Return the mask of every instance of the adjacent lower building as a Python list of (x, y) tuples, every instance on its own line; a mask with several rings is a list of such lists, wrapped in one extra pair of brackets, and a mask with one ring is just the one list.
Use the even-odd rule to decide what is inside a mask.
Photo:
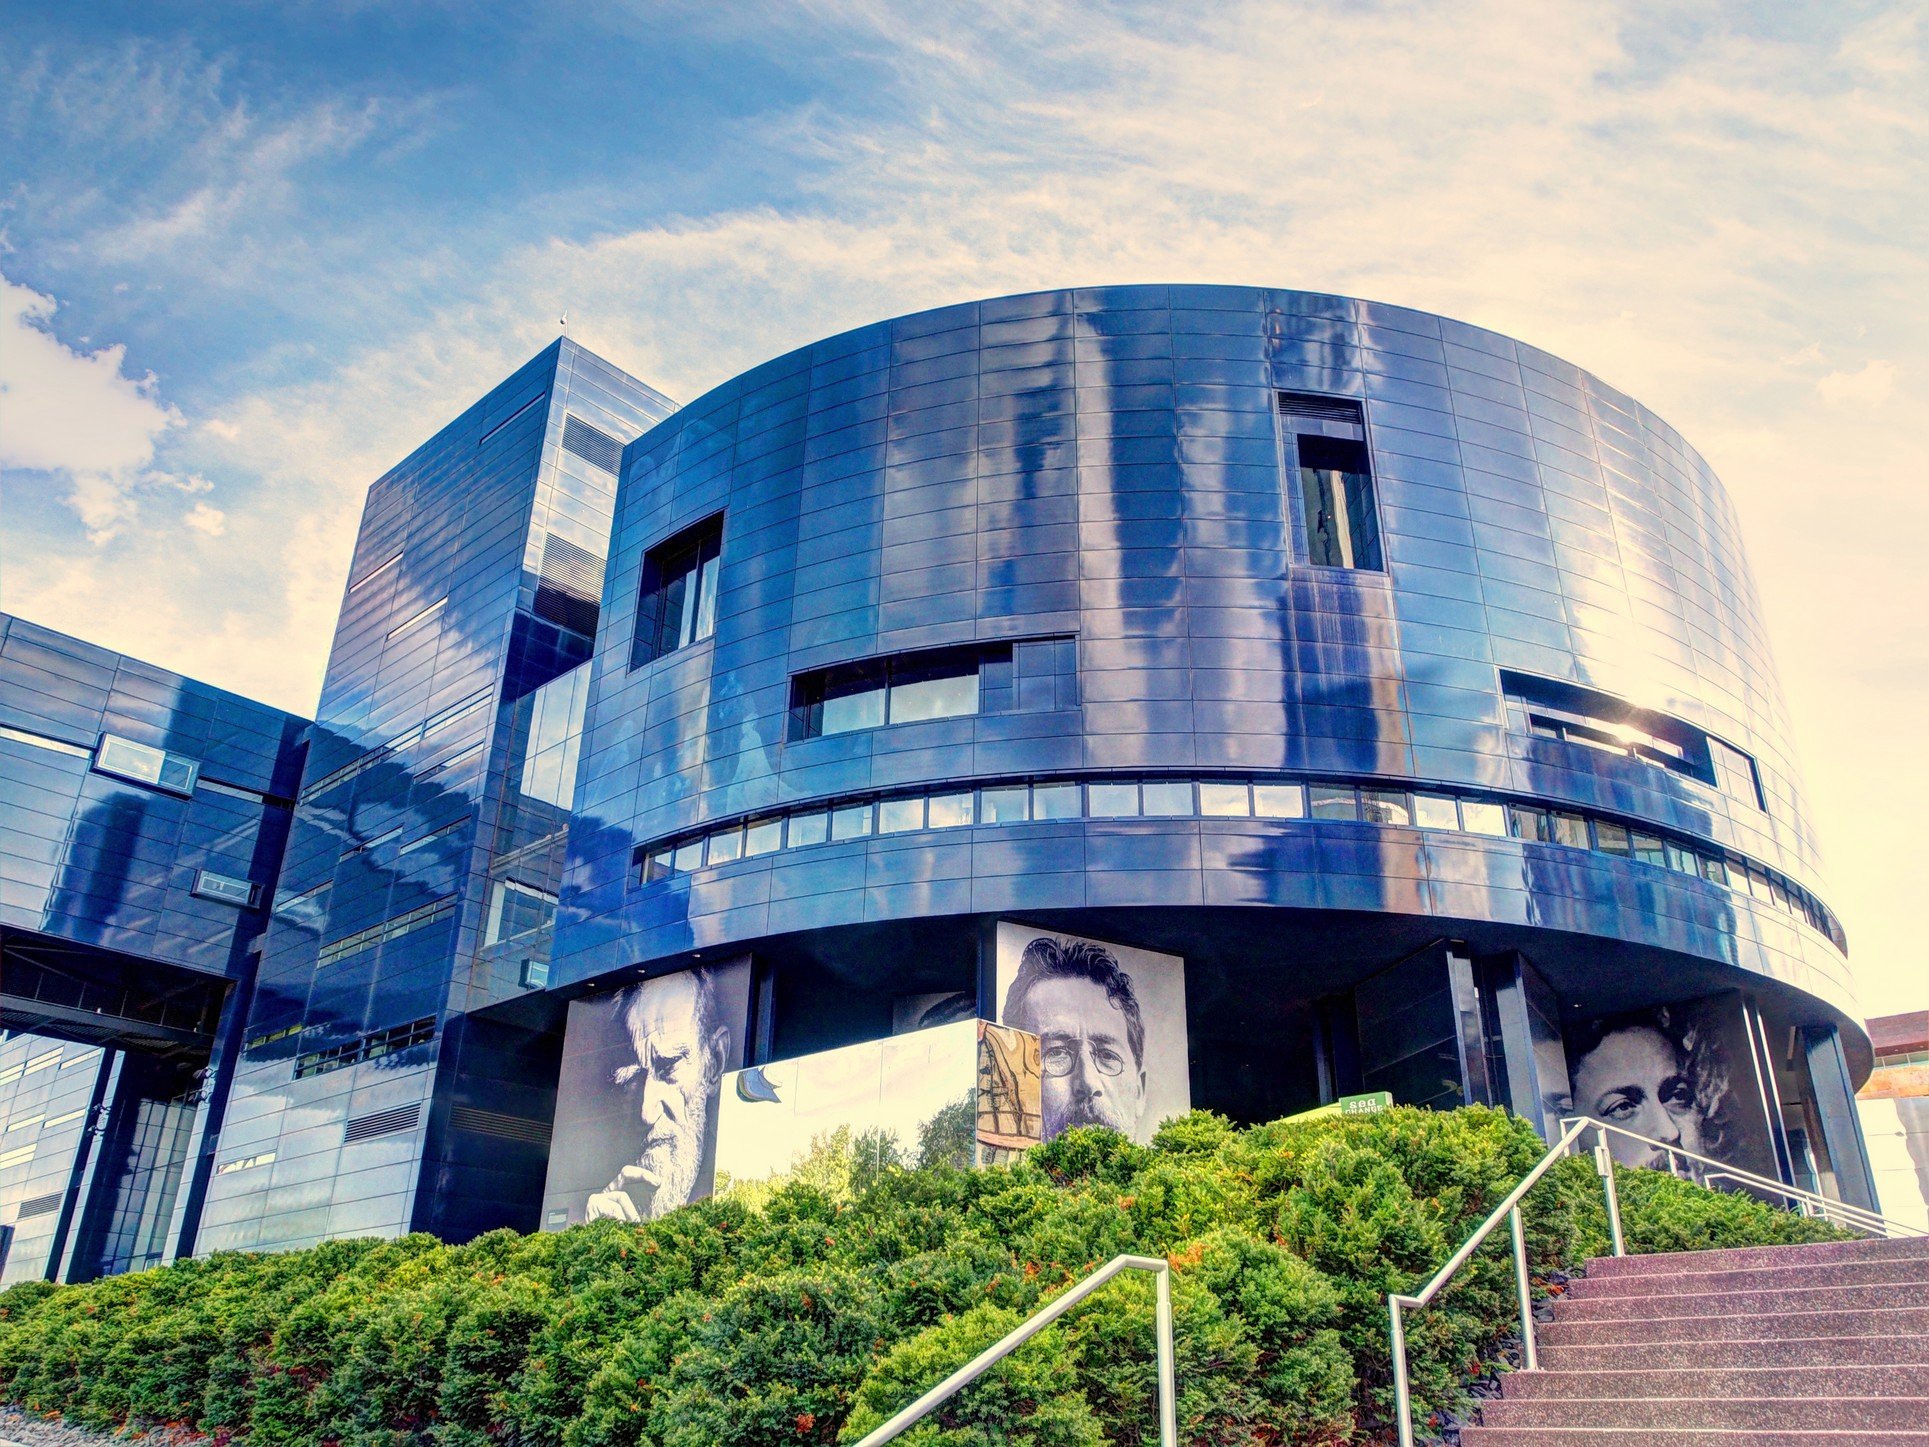
[[(1260, 1121), (1356, 1096), (1507, 1106), (1548, 1133), (1572, 1110), (1624, 1124), (1623, 1159), (1703, 1172), (1699, 1155), (1866, 1206), (1876, 1199), (1853, 1098), (1872, 1067), (1732, 503), (1693, 448), (1638, 402), (1529, 345), (1440, 317), (1331, 295), (1232, 287), (1134, 287), (1005, 297), (886, 321), (781, 355), (681, 408), (567, 341), (553, 345), (373, 486), (315, 722), (285, 728), (290, 774), (272, 803), (288, 844), (242, 911), (253, 930), (211, 1026), (195, 1160), (160, 1252), (285, 1248), (345, 1234), (474, 1233), (636, 1215), (778, 1170), (840, 1124), (903, 1159), (993, 1160), (1071, 1124), (1109, 1124), (1144, 1138), (1187, 1107)], [(0, 1092), (69, 1073), (31, 1062), (92, 1043), (11, 1006)], [(31, 1249), (11, 1168), (0, 1210), (14, 1225), (6, 1278), (139, 1265)], [(101, 1197), (72, 1158), (63, 1184), (36, 1175), (31, 1199)]]
[(1886, 1215), (1929, 1231), (1929, 1009), (1870, 1019), (1867, 1024), (1874, 1052), (1874, 1070), (1858, 1092), (1857, 1105), (1877, 1189)]

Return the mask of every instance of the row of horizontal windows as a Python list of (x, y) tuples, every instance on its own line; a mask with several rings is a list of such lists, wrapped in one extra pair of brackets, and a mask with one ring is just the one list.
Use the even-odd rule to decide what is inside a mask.
[(1570, 811), (1457, 795), (1378, 787), (1256, 779), (1108, 778), (1007, 783), (833, 803), (738, 822), (639, 851), (636, 881), (646, 885), (673, 875), (791, 849), (916, 831), (1078, 819), (1185, 818), (1349, 821), (1517, 839), (1606, 854), (1714, 882), (1800, 917), (1845, 950), (1846, 938), (1831, 912), (1785, 877), (1748, 862), (1648, 830)]
[(394, 939), (442, 919), (454, 911), (456, 900), (453, 895), (416, 908), (395, 918), (358, 931), (321, 947), (316, 958), (317, 967), (329, 965), (380, 943)]
[(354, 1040), (318, 1051), (297, 1055), (293, 1078), (303, 1079), (377, 1059), (407, 1048), (429, 1042), (435, 1038), (437, 1020), (432, 1016), (370, 1033)]
[(300, 793), (301, 802), (309, 802), (349, 779), (393, 756), (397, 752), (433, 737), (462, 721), (486, 705), (492, 696), (494, 687), (488, 687), (458, 700), (421, 723), (411, 725), (377, 747), (305, 786)]
[(95, 771), (187, 797), (202, 789), (258, 805), (284, 803), (259, 791), (202, 777), (200, 761), (104, 732), (92, 748), (65, 739), (15, 727), (0, 725), (0, 738), (71, 757), (92, 758)]

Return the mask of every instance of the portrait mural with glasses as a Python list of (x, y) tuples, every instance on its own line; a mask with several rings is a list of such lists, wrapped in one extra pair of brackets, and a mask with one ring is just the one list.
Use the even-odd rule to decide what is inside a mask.
[(1165, 1119), (1186, 1113), (1191, 1106), (1183, 960), (1176, 956), (1001, 921), (996, 932), (996, 987), (999, 1022), (1040, 1036), (1043, 1083), (1043, 1139), (1050, 1139), (1070, 1126), (1108, 1126), (1144, 1144)]

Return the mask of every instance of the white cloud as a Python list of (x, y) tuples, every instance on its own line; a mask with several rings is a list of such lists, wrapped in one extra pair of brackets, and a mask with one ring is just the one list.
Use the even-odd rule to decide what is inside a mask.
[(1816, 389), (1822, 399), (1832, 407), (1851, 406), (1873, 406), (1886, 401), (1894, 394), (1897, 378), (1897, 368), (1893, 362), (1872, 359), (1855, 371), (1834, 371), (1817, 380)]
[(124, 348), (114, 345), (90, 352), (68, 349), (47, 328), (56, 307), (53, 299), (0, 277), (0, 467), (54, 475), (66, 481), (68, 501), (95, 542), (105, 541), (135, 513), (139, 493), (157, 481), (151, 471), (157, 444), (168, 430), (181, 424), (180, 414), (157, 397), (155, 378), (126, 376)]
[(186, 526), (208, 537), (220, 537), (226, 530), (226, 516), (221, 510), (203, 501), (195, 503), (183, 519)]

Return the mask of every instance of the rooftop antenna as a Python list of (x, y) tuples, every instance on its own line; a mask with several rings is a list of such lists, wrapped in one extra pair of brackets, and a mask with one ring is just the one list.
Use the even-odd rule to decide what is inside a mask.
[(567, 314), (565, 310), (559, 318), (559, 327), (566, 331), (567, 325)]

